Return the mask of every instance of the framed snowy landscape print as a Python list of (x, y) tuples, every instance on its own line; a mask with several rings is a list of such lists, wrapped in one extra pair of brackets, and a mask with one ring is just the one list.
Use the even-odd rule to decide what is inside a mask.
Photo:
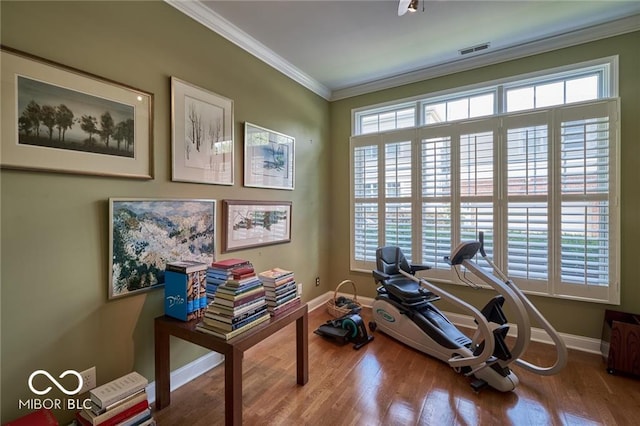
[(172, 180), (177, 181), (225, 185), (234, 185), (233, 101), (219, 95), (176, 78), (172, 76), (171, 81), (172, 105)]
[(216, 201), (204, 199), (148, 199), (110, 198), (109, 203), (110, 228), (109, 232), (110, 242), (109, 253), (110, 257), (109, 272), (109, 299), (116, 298), (158, 288), (164, 285), (165, 263), (182, 260), (188, 260), (212, 264), (215, 256), (215, 221)]
[(244, 185), (248, 187), (255, 187), (290, 190), (294, 190), (295, 156), (295, 138), (249, 123), (245, 123), (244, 148)]
[(149, 179), (153, 178), (152, 167), (152, 131), (153, 127), (152, 94), (15, 50), (2, 47), (1, 56), (2, 101), (1, 106), (1, 163), (4, 168)]

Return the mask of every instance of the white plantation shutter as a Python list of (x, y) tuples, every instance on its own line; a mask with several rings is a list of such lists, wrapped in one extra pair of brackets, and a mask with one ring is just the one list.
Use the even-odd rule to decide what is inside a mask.
[(412, 183), (412, 169), (411, 140), (406, 141), (386, 143), (384, 147), (385, 151), (384, 180), (385, 193), (384, 226), (385, 231), (384, 238), (384, 245), (391, 245), (400, 247), (407, 258), (412, 260), (412, 211), (411, 207)]
[(561, 241), (561, 274), (563, 282), (592, 286), (605, 286), (609, 285), (608, 250), (609, 233), (607, 224), (608, 208), (607, 202), (562, 202), (562, 233), (563, 237)]
[(362, 136), (357, 138), (352, 138), (352, 217), (352, 268), (369, 270), (375, 268), (375, 253), (377, 248), (384, 245), (393, 245), (401, 247), (406, 256), (410, 259), (413, 253), (413, 212), (412, 205), (413, 183), (413, 166), (412, 139), (415, 134), (414, 130), (408, 131), (397, 131), (383, 136), (379, 135)]
[(443, 269), (450, 269), (450, 265), (444, 261), (445, 256), (450, 256), (452, 247), (452, 216), (451, 203), (435, 203), (423, 202), (422, 207), (422, 263), (426, 264), (434, 268)]
[(516, 115), (505, 119), (505, 159), (506, 177), (503, 182), (507, 204), (505, 238), (501, 242), (506, 245), (506, 268), (508, 275), (522, 287), (530, 290), (547, 291), (549, 276), (549, 210), (548, 206), (550, 186), (549, 179), (550, 156), (549, 141), (549, 114), (545, 112)]
[(408, 259), (412, 259), (412, 230), (411, 207), (411, 203), (386, 203), (385, 208), (385, 245), (397, 246), (401, 248), (403, 252)]
[[(460, 205), (460, 240), (477, 240), (479, 231), (493, 230), (494, 226), (493, 220), (494, 186), (494, 132), (482, 132), (481, 133), (463, 134), (460, 138), (459, 183)], [(491, 246), (485, 240), (486, 248), (490, 250)]]
[(413, 252), (412, 247), (413, 240), (412, 235), (412, 196), (413, 190), (412, 165), (413, 161), (411, 140), (416, 132), (401, 132), (385, 137), (384, 152), (384, 185), (385, 191), (384, 198), (385, 202), (384, 209), (384, 245), (392, 245), (400, 247), (407, 258), (412, 259)]
[(619, 244), (618, 99), (551, 108), (543, 111), (520, 112), (470, 121), (425, 126), (417, 129), (396, 130), (378, 135), (353, 136), (351, 140), (352, 170), (352, 268), (367, 271), (375, 268), (375, 248), (384, 245), (398, 245), (411, 261), (425, 263), (435, 268), (427, 273), (430, 278), (460, 283), (456, 274), (444, 260), (461, 240), (476, 240), (480, 231), (485, 232), (485, 251), (524, 291), (551, 296), (619, 304)]
[(375, 262), (375, 254), (376, 250), (379, 245), (378, 240), (378, 206), (374, 203), (356, 203), (354, 211), (354, 223), (355, 231), (354, 240), (355, 258), (360, 261), (369, 262)]
[(375, 252), (379, 245), (378, 203), (379, 191), (379, 148), (377, 144), (378, 136), (361, 139), (361, 144), (352, 150), (352, 184), (354, 200), (352, 217), (353, 221), (352, 228), (352, 258), (362, 266), (375, 261)]
[(560, 109), (558, 116), (559, 127), (558, 134), (557, 170), (561, 196), (559, 226), (562, 238), (555, 245), (560, 255), (556, 262), (557, 279), (561, 284), (557, 291), (587, 298), (619, 298), (617, 286), (619, 270), (616, 252), (619, 217), (617, 173), (617, 102), (610, 101)]
[(411, 141), (404, 141), (402, 142), (386, 144), (384, 148), (385, 150), (384, 168), (385, 172), (385, 199), (410, 198), (412, 193), (412, 175), (412, 157), (411, 152), (412, 146)]
[(608, 285), (608, 279), (608, 208), (609, 152), (608, 117), (598, 117), (561, 123), (561, 154), (560, 158), (562, 202), (562, 237), (561, 246), (563, 259), (561, 268), (563, 281), (589, 285)]
[(507, 256), (508, 274), (512, 279), (523, 278), (529, 280), (541, 280), (540, 284), (546, 287), (549, 276), (549, 233), (548, 229), (549, 221), (547, 203), (526, 202), (509, 202), (507, 213), (508, 220), (507, 227), (508, 231), (507, 238)]
[(451, 252), (452, 236), (452, 181), (451, 168), (452, 150), (451, 135), (446, 136), (426, 137), (421, 138), (420, 164), (421, 178), (420, 184), (422, 200), (421, 223), (421, 262), (435, 268), (448, 270), (449, 266), (444, 260), (444, 256), (449, 256)]

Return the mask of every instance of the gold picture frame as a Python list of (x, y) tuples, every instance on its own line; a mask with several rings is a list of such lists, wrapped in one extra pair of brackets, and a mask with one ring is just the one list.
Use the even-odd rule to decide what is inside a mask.
[(1, 53), (2, 114), (0, 119), (2, 124), (2, 168), (146, 179), (153, 179), (153, 95), (149, 93), (19, 51), (2, 46)]

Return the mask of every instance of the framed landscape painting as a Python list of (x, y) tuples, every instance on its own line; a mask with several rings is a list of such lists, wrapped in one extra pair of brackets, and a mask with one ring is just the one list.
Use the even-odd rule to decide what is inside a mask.
[(295, 158), (295, 138), (249, 123), (245, 123), (244, 150), (244, 185), (248, 187), (255, 187), (290, 190), (294, 190)]
[(182, 260), (190, 260), (211, 264), (215, 257), (215, 213), (216, 201), (204, 199), (142, 199), (112, 198), (109, 200), (110, 236), (109, 295), (110, 299), (134, 294), (161, 287), (164, 283), (165, 263)]
[(223, 208), (222, 215), (223, 229), (222, 238), (223, 252), (227, 252), (249, 248), (291, 242), (291, 225), (292, 203), (284, 201), (253, 201), (223, 200)]
[(147, 179), (152, 179), (152, 136), (153, 122), (152, 106), (153, 96), (148, 93), (14, 50), (2, 48), (1, 54), (2, 84), (2, 167), (9, 168)]
[(180, 181), (210, 184), (233, 185), (234, 177), (233, 106), (233, 101), (172, 76), (171, 81), (172, 103), (172, 181)]

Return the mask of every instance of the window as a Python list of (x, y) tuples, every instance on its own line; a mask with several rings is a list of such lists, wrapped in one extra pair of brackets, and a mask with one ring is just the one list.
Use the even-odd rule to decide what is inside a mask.
[[(415, 100), (415, 111), (422, 111), (417, 125), (352, 137), (352, 268), (368, 271), (375, 268), (375, 250), (382, 245), (399, 245), (411, 261), (427, 263), (434, 268), (428, 273), (431, 279), (459, 283), (458, 277), (444, 259), (460, 241), (476, 239), (479, 231), (485, 231), (485, 249), (494, 262), (525, 291), (536, 294), (618, 304), (619, 245), (618, 128), (618, 99), (609, 99), (605, 73), (591, 65), (575, 71), (500, 84), (492, 91), (475, 89), (467, 94), (452, 93), (449, 99)], [(354, 118), (371, 116), (364, 110), (355, 113)], [(385, 114), (394, 109), (386, 106)], [(447, 126), (433, 126), (445, 122)]]
[(493, 115), (495, 110), (494, 101), (495, 103), (495, 93), (487, 93), (473, 96), (467, 96), (457, 99), (452, 99), (440, 102), (424, 104), (423, 108), (424, 120), (424, 124), (432, 124), (466, 119), (484, 116)]
[(362, 114), (359, 118), (357, 124), (359, 134), (375, 133), (410, 127), (414, 127), (416, 123), (415, 117), (416, 115), (414, 105), (405, 105), (387, 109), (379, 109)]
[(605, 82), (603, 70), (598, 69), (590, 72), (582, 76), (561, 79), (560, 81), (545, 81), (523, 86), (506, 88), (506, 111), (511, 112), (530, 109), (535, 109), (564, 104), (592, 100), (600, 99), (601, 85)]

